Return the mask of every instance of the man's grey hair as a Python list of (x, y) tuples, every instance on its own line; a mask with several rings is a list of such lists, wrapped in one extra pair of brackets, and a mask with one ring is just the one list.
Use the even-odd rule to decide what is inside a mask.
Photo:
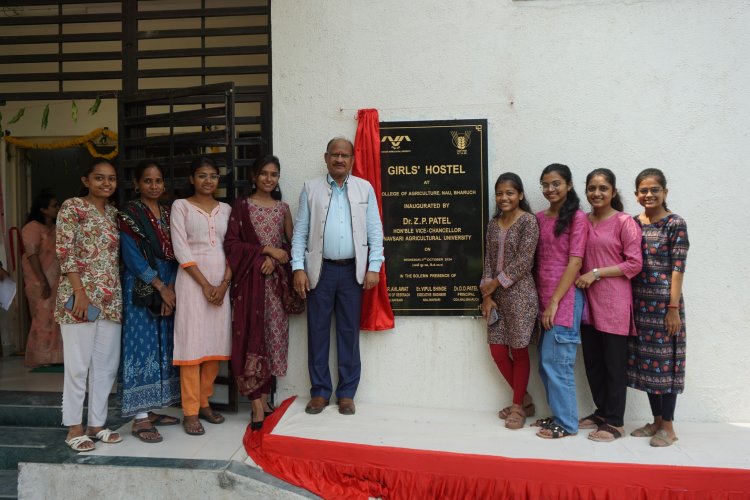
[(353, 153), (354, 151), (354, 143), (348, 138), (344, 136), (337, 136), (333, 138), (327, 143), (326, 149), (326, 153), (328, 153), (332, 144), (339, 141), (343, 141), (349, 143)]

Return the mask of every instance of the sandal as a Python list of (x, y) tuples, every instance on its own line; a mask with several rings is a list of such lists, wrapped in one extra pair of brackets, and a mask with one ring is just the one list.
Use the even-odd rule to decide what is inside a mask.
[[(155, 427), (151, 427), (149, 428), (142, 428), (138, 429), (134, 428), (131, 430), (131, 434), (136, 437), (143, 442), (148, 443), (158, 443), (163, 441), (163, 438)], [(149, 438), (143, 434), (150, 434), (154, 437)]]
[[(622, 437), (622, 432), (618, 429), (607, 423), (603, 423), (603, 424), (599, 426), (597, 430), (593, 432), (588, 435), (588, 439), (597, 442), (611, 442)], [(596, 434), (601, 432), (607, 433), (611, 435), (602, 437), (601, 437)]]
[(531, 427), (539, 427), (545, 429), (550, 427), (550, 425), (554, 424), (554, 416), (549, 417), (537, 419), (534, 423), (530, 424)]
[(579, 429), (599, 429), (601, 425), (606, 423), (604, 419), (593, 413), (579, 420)]
[(270, 408), (270, 411), (265, 411), (264, 409), (264, 417), (268, 417), (269, 416), (276, 410), (276, 407), (272, 405), (269, 401), (266, 401), (266, 405)]
[[(533, 402), (523, 406), (523, 410), (526, 417), (530, 417), (535, 415), (535, 406)], [(506, 419), (511, 412), (513, 405), (501, 409), (498, 413), (498, 417), (501, 419)]]
[(180, 419), (179, 418), (163, 414), (159, 414), (152, 412), (148, 412), (148, 418), (152, 425), (167, 426), (176, 425), (180, 423)]
[(185, 431), (188, 435), (195, 436), (205, 435), (205, 430), (199, 420), (191, 420), (183, 419), (183, 427)]
[(643, 426), (631, 432), (630, 435), (634, 437), (650, 437), (655, 436), (656, 432), (653, 424), (648, 423)]
[[(74, 451), (79, 452), (87, 452), (95, 450), (95, 443), (88, 435), (84, 434), (73, 438), (65, 440), (66, 445)], [(83, 445), (91, 442), (92, 446), (85, 446)]]
[(222, 424), (225, 420), (224, 416), (217, 412), (213, 411), (209, 406), (205, 408), (201, 408), (199, 412), (198, 417), (212, 424)]
[[(553, 422), (548, 426), (541, 429), (536, 433), (537, 436), (546, 439), (557, 439), (572, 436), (574, 435), (558, 424)], [(550, 431), (549, 435), (543, 431)]]
[(523, 428), (525, 422), (526, 416), (523, 409), (518, 405), (514, 405), (510, 412), (507, 416), (505, 420), (505, 427), (509, 429), (515, 430)]
[(673, 439), (666, 430), (660, 429), (654, 435), (651, 439), (649, 444), (653, 447), (666, 447), (671, 446), (674, 442), (678, 440), (678, 438), (676, 435)]
[(100, 441), (106, 444), (113, 444), (121, 442), (124, 439), (116, 432), (106, 428), (100, 430), (94, 435), (87, 435), (93, 441)]

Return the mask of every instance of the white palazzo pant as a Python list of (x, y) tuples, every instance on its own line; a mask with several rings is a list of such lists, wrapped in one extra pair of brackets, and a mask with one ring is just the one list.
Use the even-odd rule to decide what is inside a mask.
[(64, 352), (64, 382), (62, 408), (63, 426), (81, 425), (87, 375), (89, 396), (87, 426), (100, 427), (106, 423), (109, 396), (118, 371), (121, 345), (121, 324), (101, 319), (94, 322), (71, 324), (61, 324)]

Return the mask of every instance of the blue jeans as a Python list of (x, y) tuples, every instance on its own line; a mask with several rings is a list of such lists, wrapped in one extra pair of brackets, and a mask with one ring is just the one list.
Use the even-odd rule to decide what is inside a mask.
[(580, 342), (580, 324), (584, 301), (584, 296), (582, 291), (576, 287), (573, 323), (571, 328), (554, 324), (552, 329), (545, 331), (539, 344), (539, 373), (547, 395), (547, 401), (557, 423), (567, 431), (573, 434), (578, 433), (578, 413), (574, 369), (577, 351), (577, 346)]
[(356, 268), (354, 263), (342, 266), (323, 261), (319, 282), (316, 287), (307, 294), (308, 344), (308, 365), (311, 382), (311, 397), (320, 396), (328, 400), (333, 392), (329, 363), (329, 357), (332, 314), (336, 319), (336, 333), (338, 364), (338, 384), (336, 390), (336, 398), (354, 398), (360, 378), (361, 368), (359, 345), (361, 304), (363, 289), (356, 279)]

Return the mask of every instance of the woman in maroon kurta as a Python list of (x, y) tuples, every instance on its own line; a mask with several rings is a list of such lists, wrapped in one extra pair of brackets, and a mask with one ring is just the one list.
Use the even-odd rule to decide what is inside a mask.
[(234, 203), (224, 244), (226, 256), (232, 269), (234, 279), (231, 291), (233, 306), (232, 335), (232, 371), (237, 380), (240, 393), (249, 397), (253, 404), (252, 429), (260, 429), (265, 415), (273, 411), (268, 401), (273, 376), (286, 376), (288, 341), (288, 317), (283, 306), (284, 291), (291, 291), (291, 273), (288, 242), (292, 232), (292, 221), (288, 205), (281, 200), (281, 192), (278, 186), (280, 167), (278, 158), (270, 155), (258, 159), (253, 168), (253, 182), (249, 196)]

